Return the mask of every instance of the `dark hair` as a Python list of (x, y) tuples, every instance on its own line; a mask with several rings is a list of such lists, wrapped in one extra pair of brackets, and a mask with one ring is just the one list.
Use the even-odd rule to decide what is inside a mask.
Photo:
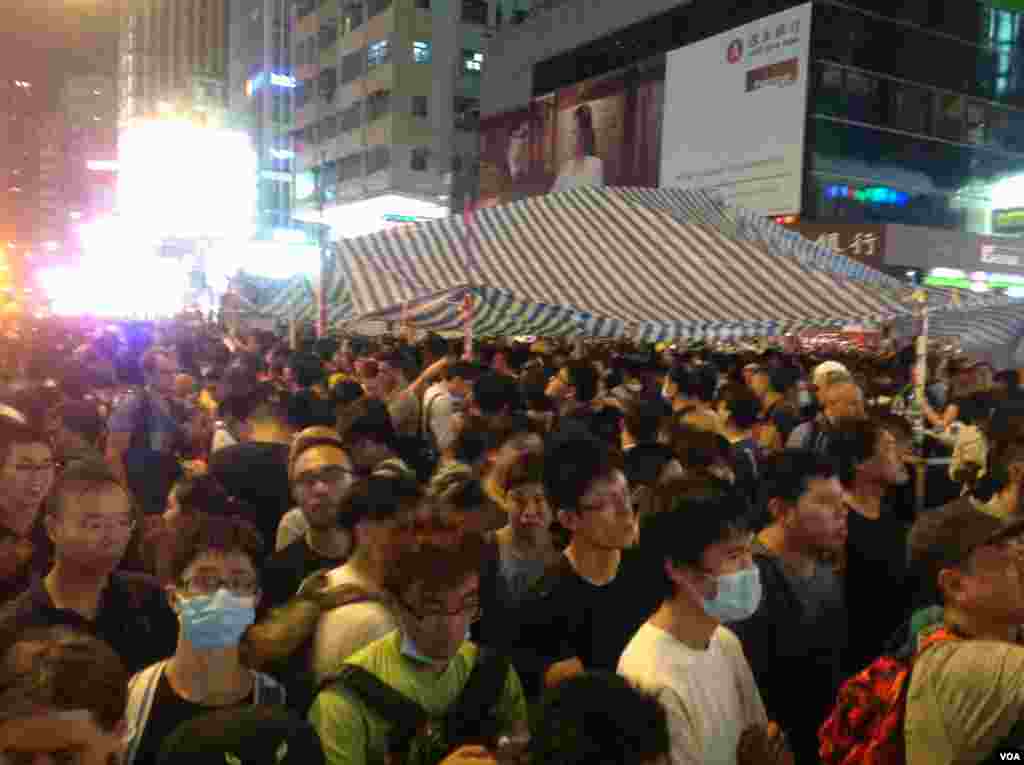
[(727, 439), (719, 433), (698, 429), (685, 423), (680, 423), (673, 426), (670, 437), (670, 446), (676, 458), (684, 468), (708, 469), (722, 463), (732, 464), (734, 453)]
[(719, 401), (725, 403), (730, 413), (730, 417), (739, 429), (746, 430), (753, 428), (759, 419), (761, 404), (755, 395), (746, 386), (738, 384), (730, 384), (723, 388), (718, 397)]
[(390, 519), (407, 510), (413, 509), (423, 497), (423, 492), (414, 478), (397, 475), (380, 475), (374, 474), (354, 484), (342, 500), (338, 514), (338, 527), (350, 530), (364, 520), (378, 521)]
[(837, 467), (835, 461), (810, 450), (798, 449), (788, 449), (771, 458), (764, 466), (761, 482), (761, 500), (765, 506), (771, 499), (780, 499), (790, 504), (795, 504), (808, 489), (811, 479), (829, 479), (837, 476)]
[(359, 439), (366, 438), (385, 445), (397, 454), (398, 436), (386, 404), (376, 399), (361, 398), (343, 407), (338, 415), (336, 426), (341, 441), (345, 449), (351, 448)]
[(33, 428), (11, 417), (0, 415), (0, 465), (6, 462), (14, 445), (42, 444), (48, 447), (52, 454), (54, 450), (53, 444), (47, 435), (41, 431)]
[(567, 434), (561, 433), (551, 438), (545, 448), (544, 460), (545, 464), (544, 486), (550, 505), (556, 512), (560, 510), (577, 511), (581, 499), (595, 481), (609, 477), (619, 466), (607, 444), (583, 432), (575, 431)]
[(443, 357), (449, 352), (449, 343), (442, 337), (435, 333), (428, 334), (423, 343), (424, 350), (431, 356), (436, 359)]
[(350, 380), (344, 380), (331, 387), (329, 394), (329, 399), (331, 407), (337, 412), (338, 409), (348, 405), (359, 400), (365, 395), (362, 386), (357, 382)]
[(94, 447), (98, 447), (106, 430), (106, 426), (97, 406), (93, 401), (73, 401), (65, 404), (61, 411), (64, 428), (81, 436), (86, 442)]
[(58, 477), (47, 500), (46, 511), (48, 515), (56, 515), (60, 513), (67, 495), (84, 493), (114, 487), (121, 489), (131, 504), (133, 496), (112, 471), (107, 463), (100, 458), (73, 461)]
[(480, 535), (466, 533), (453, 545), (442, 545), (431, 542), (424, 543), (400, 556), (396, 564), (387, 576), (387, 588), (400, 597), (404, 596), (410, 588), (418, 584), (424, 585), (429, 594), (442, 593), (457, 588), (470, 576), (481, 572), (488, 548)]
[(261, 565), (264, 547), (260, 533), (250, 522), (236, 518), (211, 516), (202, 513), (195, 523), (185, 528), (174, 541), (174, 548), (170, 561), (168, 571), (170, 582), (179, 583), (184, 573), (195, 560), (209, 552), (232, 553), (241, 553), (249, 557), (255, 569), (259, 571)]
[(502, 488), (506, 491), (510, 491), (520, 486), (531, 484), (544, 484), (544, 459), (543, 454), (532, 451), (520, 452), (513, 462), (508, 465), (504, 472)]
[(676, 367), (670, 374), (670, 379), (679, 387), (680, 395), (703, 402), (710, 402), (714, 400), (718, 381), (717, 374), (711, 367), (706, 365), (693, 367), (684, 366)]
[[(0, 709), (6, 710), (18, 706), (67, 710), (87, 709), (102, 729), (111, 732), (123, 718), (127, 702), (129, 674), (123, 662), (108, 644), (94, 637), (59, 627), (41, 631), (37, 634), (22, 634), (6, 645), (2, 662), (4, 670), (0, 682)], [(30, 654), (28, 671), (18, 671), (14, 654), (20, 646), (34, 642), (39, 646)]]
[(779, 394), (785, 394), (799, 382), (801, 375), (800, 369), (788, 363), (771, 368), (768, 374), (769, 378), (769, 384), (772, 390)]
[(228, 516), (244, 514), (243, 506), (235, 498), (231, 497), (222, 484), (210, 474), (202, 474), (183, 478), (176, 483), (173, 489), (181, 511), (188, 513), (206, 513), (212, 515)]
[(289, 360), (288, 365), (293, 371), (297, 384), (303, 388), (308, 388), (323, 382), (325, 374), (323, 364), (320, 358), (313, 354), (303, 353), (297, 353)]
[(958, 419), (966, 425), (985, 425), (991, 415), (994, 405), (991, 395), (987, 393), (976, 393), (959, 400), (958, 405)]
[(583, 140), (584, 154), (587, 156), (596, 156), (596, 132), (593, 125), (593, 114), (589, 105), (583, 104), (576, 108), (574, 115), (577, 128)]
[(471, 382), (476, 381), (483, 373), (481, 368), (472, 362), (463, 361), (459, 361), (447, 367), (446, 374), (446, 380), (453, 380), (459, 378)]
[(842, 421), (829, 442), (828, 455), (837, 461), (840, 480), (844, 486), (850, 487), (855, 480), (857, 467), (873, 458), (877, 453), (880, 437), (883, 431), (882, 427), (870, 420)]
[(666, 711), (656, 696), (633, 685), (622, 676), (608, 672), (588, 672), (568, 679), (547, 693), (533, 728), (529, 746), (531, 765), (643, 765), (668, 754), (672, 748)]
[(597, 370), (593, 364), (584, 360), (575, 360), (567, 363), (564, 368), (567, 372), (569, 385), (575, 388), (575, 397), (578, 402), (585, 403), (592, 401), (598, 392), (599, 378)]
[(674, 597), (674, 584), (665, 573), (663, 564), (666, 559), (678, 566), (699, 566), (704, 552), (714, 544), (732, 539), (750, 528), (750, 508), (745, 496), (724, 482), (708, 481), (707, 487), (676, 497), (669, 510), (650, 514), (641, 533), (640, 548), (652, 566), (657, 565), (662, 599)]
[(473, 386), (474, 400), (481, 413), (485, 415), (497, 415), (520, 408), (520, 397), (517, 381), (509, 376), (494, 372), (490, 372), (479, 375)]

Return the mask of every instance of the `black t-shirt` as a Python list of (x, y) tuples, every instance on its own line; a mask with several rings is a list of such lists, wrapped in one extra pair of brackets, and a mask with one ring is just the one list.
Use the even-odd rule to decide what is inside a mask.
[(600, 586), (594, 585), (577, 574), (568, 559), (563, 556), (558, 566), (538, 583), (533, 595), (523, 602), (516, 619), (516, 628), (510, 631), (510, 650), (527, 692), (530, 696), (540, 691), (544, 671), (550, 664), (577, 656), (586, 669), (615, 672), (621, 654), (638, 629), (661, 604), (658, 589), (652, 586), (654, 571), (635, 550), (624, 551), (617, 575), (610, 583)]
[[(202, 705), (187, 700), (178, 695), (171, 686), (166, 673), (161, 673), (154, 695), (151, 711), (140, 742), (134, 765), (156, 765), (161, 746), (166, 738), (176, 731), (180, 725), (202, 715), (225, 708)], [(253, 690), (247, 698), (231, 706), (244, 706), (253, 704)]]
[(265, 544), (272, 546), (278, 524), (291, 505), (291, 497), (288, 470), (289, 447), (284, 444), (261, 442), (246, 442), (229, 446), (214, 452), (210, 459), (210, 472), (224, 487), (228, 493), (247, 505), (257, 513), (252, 520), (263, 536)]
[(310, 548), (304, 537), (271, 555), (265, 563), (261, 584), (263, 592), (263, 607), (272, 608), (282, 605), (294, 596), (304, 579), (321, 569), (332, 569), (344, 564), (348, 558), (329, 558), (321, 556)]
[(892, 508), (883, 503), (881, 517), (871, 521), (850, 508), (848, 518), (848, 537), (846, 547), (845, 589), (849, 622), (849, 647), (843, 662), (844, 674), (851, 675), (859, 671), (884, 652), (886, 645), (909, 615), (911, 594), (907, 569), (907, 539), (909, 527)]
[(55, 607), (42, 579), (36, 579), (28, 589), (0, 610), (0, 642), (6, 636), (22, 634), (28, 629), (66, 626), (95, 636), (107, 642), (118, 654), (130, 672), (136, 672), (173, 654), (177, 643), (178, 625), (177, 618), (167, 601), (165, 593), (156, 580), (145, 575), (115, 571), (102, 595), (95, 621), (89, 621), (74, 611)]
[[(786, 731), (798, 763), (817, 762), (818, 741), (816, 732), (834, 704), (841, 677), (840, 666), (848, 636), (847, 617), (840, 579), (829, 565), (820, 562), (812, 576), (804, 578), (789, 570), (781, 560), (762, 545), (755, 542), (755, 562), (760, 572), (763, 593), (760, 605), (752, 618), (728, 625), (740, 639), (770, 717)], [(800, 678), (799, 692), (794, 690), (794, 678)]]

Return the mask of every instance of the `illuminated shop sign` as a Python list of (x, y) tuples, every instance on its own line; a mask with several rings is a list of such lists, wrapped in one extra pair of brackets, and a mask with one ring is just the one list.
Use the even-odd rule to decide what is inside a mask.
[(992, 210), (992, 229), (993, 233), (1002, 234), (1020, 234), (1024, 233), (1024, 207), (1007, 209)]
[(902, 207), (909, 203), (910, 197), (908, 193), (885, 187), (877, 186), (865, 187), (860, 189), (846, 185), (829, 185), (824, 192), (828, 199), (852, 199), (865, 204), (888, 205)]

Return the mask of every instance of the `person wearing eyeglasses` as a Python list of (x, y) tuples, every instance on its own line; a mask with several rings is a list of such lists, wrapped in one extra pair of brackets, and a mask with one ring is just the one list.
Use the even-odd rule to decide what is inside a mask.
[[(334, 677), (328, 679), (310, 709), (309, 719), (319, 734), (328, 765), (380, 765), (401, 759), (411, 751), (432, 755), (424, 761), (465, 762), (495, 762), (494, 754), (502, 737), (521, 739), (528, 733), (526, 702), (518, 676), (507, 660), (484, 650), (468, 639), (470, 628), (481, 616), (480, 574), (485, 552), (483, 539), (471, 534), (454, 546), (424, 545), (400, 557), (389, 576), (389, 589), (404, 606), (400, 628), (350, 656)], [(366, 692), (372, 687), (385, 692), (395, 691), (421, 709), (431, 723), (414, 741), (403, 734), (401, 721), (377, 704), (382, 695)], [(471, 713), (458, 706), (473, 678), (483, 675), (489, 682), (479, 682), (488, 694)], [(444, 725), (434, 723), (448, 718)]]
[(19, 413), (12, 409), (9, 414), (0, 415), (0, 558), (4, 559), (0, 566), (0, 605), (10, 601), (27, 589), (33, 576), (40, 576), (45, 573), (48, 563), (44, 533), (39, 522), (44, 502), (52, 487), (56, 471), (53, 445), (45, 434), (29, 427)]
[[(293, 442), (289, 459), (289, 475), (292, 492), (301, 515), (291, 510), (283, 519), (278, 531), (278, 541), (287, 536), (293, 540), (268, 557), (263, 569), (264, 598), (267, 606), (273, 608), (282, 605), (295, 595), (303, 581), (315, 572), (344, 565), (354, 548), (352, 532), (338, 524), (338, 513), (342, 499), (356, 480), (355, 468), (336, 429), (318, 426), (302, 430)], [(296, 527), (302, 531), (297, 535), (288, 527)]]
[(77, 463), (65, 470), (55, 485), (43, 522), (54, 550), (54, 562), (50, 571), (0, 611), (0, 636), (20, 634), (35, 627), (66, 626), (103, 639), (113, 647), (131, 672), (169, 654), (174, 645), (174, 617), (155, 578), (117, 570), (131, 543), (137, 520), (127, 491), (103, 461)]
[(126, 719), (133, 734), (123, 765), (155, 765), (163, 740), (183, 723), (213, 710), (253, 704), (284, 704), (285, 691), (274, 679), (243, 666), (240, 644), (247, 629), (253, 625), (261, 592), (257, 566), (263, 546), (257, 530), (248, 522), (233, 518), (203, 517), (178, 538), (165, 594), (179, 620), (177, 644), (170, 658), (147, 667), (130, 679)]

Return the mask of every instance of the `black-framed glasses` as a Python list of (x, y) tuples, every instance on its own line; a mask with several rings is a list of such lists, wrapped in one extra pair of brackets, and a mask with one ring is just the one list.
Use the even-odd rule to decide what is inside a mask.
[(479, 601), (473, 601), (461, 604), (456, 610), (450, 611), (439, 608), (417, 609), (404, 600), (400, 600), (401, 604), (414, 616), (421, 621), (438, 621), (452, 619), (469, 614), (471, 625), (482, 619), (483, 607)]
[(310, 488), (320, 481), (333, 486), (347, 481), (352, 483), (357, 477), (355, 471), (343, 466), (328, 466), (315, 471), (309, 471), (296, 475), (294, 480), (297, 486), (304, 488)]
[(236, 596), (244, 597), (256, 595), (260, 590), (258, 578), (245, 576), (223, 578), (213, 575), (201, 574), (181, 581), (187, 591), (197, 595), (211, 595), (224, 588)]

